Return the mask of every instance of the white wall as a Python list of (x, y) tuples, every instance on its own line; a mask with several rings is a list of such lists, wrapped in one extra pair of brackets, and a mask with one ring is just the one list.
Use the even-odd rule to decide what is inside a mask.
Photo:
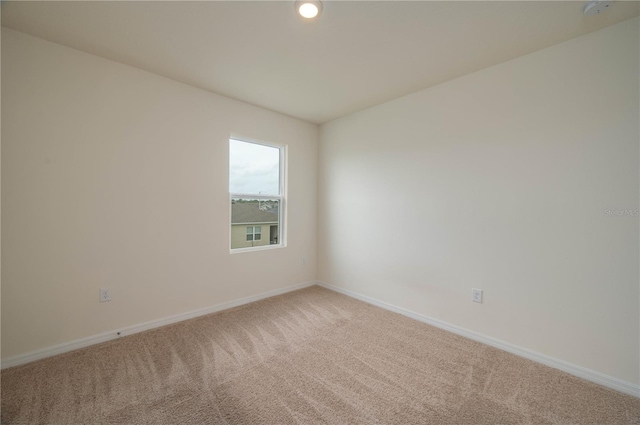
[[(639, 229), (638, 216), (607, 217), (605, 210), (639, 209), (639, 20), (635, 19), (322, 125), (319, 164), (319, 278), (324, 282), (630, 382), (638, 384), (640, 356)], [(471, 303), (471, 287), (485, 290), (484, 304)]]
[[(3, 28), (2, 33), (2, 267), (2, 358), (6, 358), (83, 337), (216, 304), (316, 279), (317, 126), (184, 85), (155, 75)], [(288, 248), (229, 255), (228, 140), (230, 133), (289, 146)], [(99, 287), (111, 287), (113, 301), (99, 304)], [(301, 266), (302, 255), (308, 257), (307, 265)]]

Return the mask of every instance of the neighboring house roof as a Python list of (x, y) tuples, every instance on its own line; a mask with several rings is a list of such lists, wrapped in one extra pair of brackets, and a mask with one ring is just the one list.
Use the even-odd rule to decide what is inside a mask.
[[(263, 210), (259, 209), (259, 202), (234, 202), (232, 205), (232, 224), (249, 223), (278, 223), (278, 206), (275, 206), (269, 209)], [(264, 208), (264, 203), (260, 203), (261, 204)]]

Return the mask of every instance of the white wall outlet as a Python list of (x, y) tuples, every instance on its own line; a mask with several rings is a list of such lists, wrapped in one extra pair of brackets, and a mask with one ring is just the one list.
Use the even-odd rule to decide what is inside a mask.
[(482, 303), (483, 301), (483, 291), (480, 289), (473, 288), (472, 291), (472, 301), (475, 302)]
[(303, 256), (301, 260), (301, 264), (304, 265), (306, 264), (306, 257)]
[(111, 301), (110, 289), (108, 288), (100, 288), (100, 302), (104, 302)]

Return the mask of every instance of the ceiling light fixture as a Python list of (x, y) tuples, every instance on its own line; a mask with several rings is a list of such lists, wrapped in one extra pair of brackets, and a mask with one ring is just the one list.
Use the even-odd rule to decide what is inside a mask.
[(584, 11), (584, 15), (591, 16), (599, 14), (611, 8), (613, 1), (594, 0), (590, 2), (585, 6)]
[(297, 13), (304, 18), (309, 19), (314, 18), (320, 14), (322, 10), (322, 3), (319, 1), (304, 0), (296, 1), (294, 6)]

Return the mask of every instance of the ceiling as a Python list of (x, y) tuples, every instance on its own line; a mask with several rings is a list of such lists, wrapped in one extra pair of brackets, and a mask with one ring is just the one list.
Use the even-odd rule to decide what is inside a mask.
[(254, 104), (314, 123), (321, 123), (470, 73), (637, 16), (640, 3), (618, 1), (604, 14), (588, 17), (581, 12), (586, 2), (531, 1), (446, 1), (324, 1), (322, 15), (313, 21), (305, 21), (294, 13), (293, 1), (222, 1), (200, 2), (180, 1), (150, 2), (126, 1), (8, 2), (2, 1), (2, 25), (80, 50), (145, 70), (213, 92)]

